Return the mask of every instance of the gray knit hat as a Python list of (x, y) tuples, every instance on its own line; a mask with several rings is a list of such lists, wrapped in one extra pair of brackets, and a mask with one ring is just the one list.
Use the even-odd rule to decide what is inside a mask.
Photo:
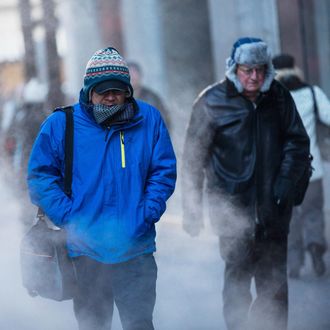
[(226, 61), (226, 77), (231, 81), (232, 81), (239, 92), (243, 92), (243, 87), (240, 82), (238, 78), (236, 73), (238, 64), (242, 64), (250, 66), (261, 65), (266, 65), (265, 80), (259, 91), (263, 92), (267, 91), (270, 87), (275, 75), (275, 71), (272, 62), (272, 58), (269, 50), (267, 44), (263, 40), (258, 38), (245, 37), (243, 38), (239, 38), (234, 44), (232, 50), (231, 55)]

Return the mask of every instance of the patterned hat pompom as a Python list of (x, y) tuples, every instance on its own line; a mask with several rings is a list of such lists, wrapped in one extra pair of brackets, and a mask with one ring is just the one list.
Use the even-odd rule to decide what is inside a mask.
[(95, 85), (108, 80), (116, 80), (121, 82), (127, 85), (127, 89), (129, 96), (133, 96), (133, 89), (130, 83), (130, 76), (128, 67), (126, 62), (124, 59), (116, 49), (112, 47), (109, 47), (104, 49), (98, 50), (90, 59), (87, 64), (85, 73), (84, 77), (83, 94), (84, 100), (88, 102), (90, 98), (91, 91)]

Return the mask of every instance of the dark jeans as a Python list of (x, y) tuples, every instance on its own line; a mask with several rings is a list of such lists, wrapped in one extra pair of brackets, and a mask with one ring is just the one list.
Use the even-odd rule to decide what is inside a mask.
[[(280, 240), (253, 239), (236, 241), (231, 238), (220, 237), (220, 252), (225, 261), (225, 272), (223, 294), (223, 311), (228, 330), (236, 330), (247, 329), (255, 330), (259, 329), (266, 330), (283, 330), (287, 329), (288, 310), (288, 290), (286, 269), (287, 251), (287, 236)], [(250, 290), (252, 278), (255, 280), (256, 292), (256, 298), (253, 302)]]
[(75, 263), (77, 272), (78, 288), (77, 293), (73, 300), (74, 304), (74, 311), (80, 330), (100, 330), (111, 329), (114, 302), (118, 309), (122, 325), (124, 330), (150, 330), (154, 329), (152, 320), (152, 316), (155, 303), (156, 295), (157, 266), (152, 254), (147, 255), (143, 255), (126, 262), (117, 264), (103, 264), (87, 257), (80, 257), (76, 258)]

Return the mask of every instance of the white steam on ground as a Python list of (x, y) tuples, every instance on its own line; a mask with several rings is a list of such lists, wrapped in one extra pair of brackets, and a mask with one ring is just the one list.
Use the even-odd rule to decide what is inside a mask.
[(11, 175), (5, 175), (2, 168), (0, 179), (0, 218), (1, 222), (0, 243), (0, 329), (7, 330), (11, 329), (20, 330), (60, 330), (71, 329), (73, 330), (77, 328), (72, 312), (72, 302), (67, 302), (59, 303), (37, 297), (33, 298), (28, 295), (21, 283), (19, 257), (19, 245), (23, 230), (20, 221), (21, 216), (24, 215), (25, 210), (21, 209), (21, 204), (15, 197), (14, 190), (8, 179)]
[[(225, 330), (222, 309), (223, 263), (220, 258), (219, 254), (217, 237), (212, 234), (208, 222), (206, 228), (198, 238), (191, 238), (183, 232), (181, 225), (181, 213), (176, 201), (178, 192), (176, 192), (169, 203), (169, 211), (157, 225), (157, 242), (158, 250), (155, 255), (158, 265), (157, 300), (154, 315), (155, 329), (162, 330)], [(0, 242), (0, 262), (1, 266), (0, 277), (0, 329), (31, 330), (74, 330), (78, 328), (73, 314), (72, 301), (57, 302), (37, 297), (32, 299), (21, 285), (19, 261), (19, 244), (22, 233), (22, 227), (20, 223), (20, 216), (26, 210), (21, 210), (21, 203), (15, 199), (15, 195), (8, 185), (8, 180), (1, 171), (0, 180), (0, 217), (1, 221)], [(309, 258), (300, 280), (289, 281), (290, 299), (290, 325), (289, 330), (325, 330), (330, 328), (330, 317), (328, 312), (330, 305), (330, 282), (329, 275), (321, 279), (316, 279), (312, 271)], [(113, 325), (114, 330), (122, 330), (116, 310)], [(329, 268), (329, 253), (326, 261)]]

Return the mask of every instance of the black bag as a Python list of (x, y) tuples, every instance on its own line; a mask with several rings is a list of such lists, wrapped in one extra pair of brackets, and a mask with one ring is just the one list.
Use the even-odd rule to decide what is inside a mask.
[(59, 301), (70, 299), (73, 297), (75, 290), (75, 271), (72, 259), (67, 256), (65, 230), (60, 230), (50, 229), (45, 220), (39, 220), (27, 233), (22, 239), (20, 249), (20, 255), (22, 279), (23, 285), (31, 296), (38, 296)]
[[(28, 291), (30, 295), (34, 296), (38, 295), (45, 298), (60, 301), (73, 298), (76, 286), (76, 281), (75, 270), (73, 262), (67, 255), (66, 242), (66, 234), (64, 230), (57, 228), (58, 230), (49, 227), (46, 221), (43, 211), (40, 208), (37, 215), (38, 221), (23, 237), (20, 246), (20, 256), (21, 272), (23, 285)], [(71, 195), (73, 146), (73, 110), (71, 106), (57, 110), (65, 111), (66, 115), (65, 148), (65, 165), (64, 188), (65, 193), (69, 196)]]
[(314, 111), (316, 119), (316, 131), (317, 141), (320, 151), (322, 159), (326, 161), (330, 161), (330, 127), (322, 123), (319, 118), (319, 113), (316, 99), (314, 90), (312, 86), (310, 86), (310, 87), (312, 94), (314, 106)]
[(305, 195), (312, 175), (313, 170), (312, 163), (313, 158), (312, 155), (309, 155), (307, 161), (306, 159), (304, 170), (300, 178), (297, 182), (295, 186), (294, 201), (294, 205), (297, 206), (301, 204), (302, 204)]

